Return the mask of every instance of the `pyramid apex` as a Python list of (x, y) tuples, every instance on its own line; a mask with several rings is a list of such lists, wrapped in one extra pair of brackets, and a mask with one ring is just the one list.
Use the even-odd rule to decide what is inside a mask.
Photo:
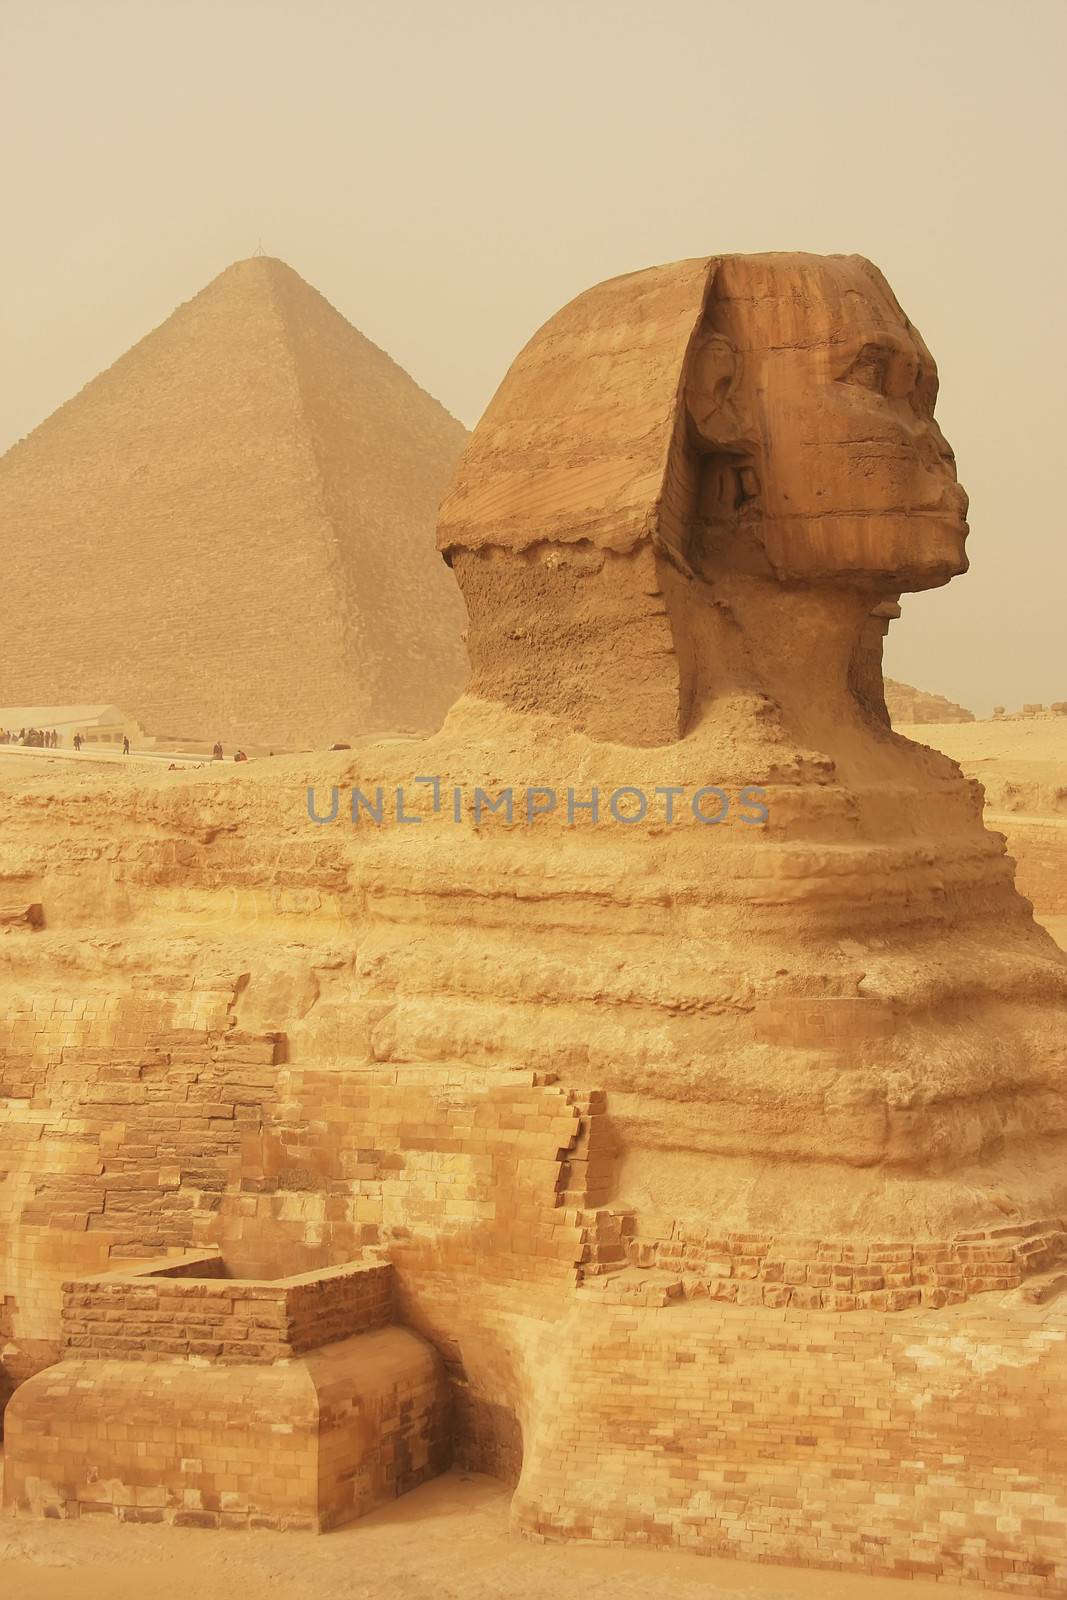
[(280, 272), (297, 277), (301, 276), (288, 263), (281, 258), (258, 252), (250, 256), (239, 258), (227, 266), (217, 276), (221, 277), (251, 268), (260, 270), (270, 275)]
[(220, 293), (262, 295), (298, 291), (301, 298), (310, 297), (321, 298), (319, 292), (295, 269), (279, 257), (258, 253), (233, 261), (204, 284), (198, 294), (211, 296)]

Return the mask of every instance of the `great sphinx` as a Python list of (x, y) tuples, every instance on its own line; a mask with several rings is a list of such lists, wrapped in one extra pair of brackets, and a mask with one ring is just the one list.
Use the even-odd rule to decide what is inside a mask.
[[(599, 847), (582, 838), (584, 872), (597, 872), (626, 957), (616, 979), (595, 928), (612, 925), (606, 905), (568, 945), (568, 1002), (591, 1009), (568, 1029), (563, 994), (556, 996), (565, 1043), (544, 1017), (546, 1059), (566, 1073), (569, 1048), (611, 1095), (625, 1197), (663, 1211), (667, 1198), (706, 1225), (778, 1226), (791, 1214), (806, 1227), (945, 1231), (1064, 1210), (1063, 959), (1015, 891), (1000, 839), (980, 827), (980, 797), (950, 762), (891, 733), (881, 694), (881, 638), (902, 592), (939, 586), (965, 570), (966, 498), (933, 412), (938, 382), (933, 360), (879, 272), (863, 259), (768, 255), (692, 261), (620, 278), (583, 294), (545, 325), (515, 362), (476, 432), (442, 508), (438, 536), (467, 600), (472, 679), (454, 719), (467, 730), (484, 700), (525, 745), (532, 775), (614, 774), (621, 783), (761, 785), (770, 814), (764, 830), (707, 829), (682, 812), (672, 829), (603, 829)], [(561, 827), (521, 840), (522, 868), (554, 879)], [(528, 925), (498, 970), (537, 968), (538, 946)]]
[[(477, 427), (442, 506), (437, 537), (469, 610), (470, 683), (437, 734), (228, 772), (175, 773), (122, 790), (106, 780), (8, 798), (1, 866), (43, 910), (45, 925), (11, 943), (7, 992), (63, 989), (86, 1006), (28, 1031), (5, 1121), (8, 1372), (25, 1415), (59, 1357), (61, 1281), (152, 1251), (217, 1247), (237, 1275), (297, 1274), (369, 1254), (395, 1271), (400, 1319), (436, 1348), (447, 1375), (458, 1459), (515, 1478), (514, 1526), (535, 1536), (649, 1540), (767, 1557), (1063, 1587), (1064, 1452), (1049, 1415), (1063, 1410), (1066, 1318), (1055, 1295), (1067, 1213), (1067, 962), (1017, 892), (1002, 838), (982, 827), (982, 793), (946, 758), (891, 731), (881, 693), (881, 641), (904, 596), (964, 573), (967, 501), (935, 419), (935, 363), (879, 272), (862, 258), (768, 255), (705, 258), (624, 276), (580, 295), (532, 337)], [(590, 792), (689, 795), (706, 787), (761, 793), (760, 826), (659, 805), (638, 816), (593, 811)], [(117, 1133), (156, 1086), (208, 1100), (234, 1135)], [(451, 813), (442, 795), (482, 790), (581, 795), (537, 815)], [(306, 795), (404, 793), (403, 822), (342, 805), (309, 821)], [(241, 1089), (227, 1063), (251, 1041), (268, 1055)]]

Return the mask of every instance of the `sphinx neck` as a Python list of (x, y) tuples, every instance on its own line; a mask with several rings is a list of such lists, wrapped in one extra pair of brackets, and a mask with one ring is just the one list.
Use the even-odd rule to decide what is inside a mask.
[(831, 753), (844, 729), (863, 730), (878, 718), (878, 694), (856, 694), (859, 685), (880, 683), (880, 662), (870, 660), (873, 643), (870, 616), (876, 597), (844, 587), (784, 585), (772, 578), (724, 573), (705, 591), (710, 602), (701, 608), (701, 625), (693, 629), (687, 643), (692, 681), (688, 722), (691, 727), (713, 715), (716, 702), (738, 691), (765, 695), (778, 708), (783, 726), (794, 735)]

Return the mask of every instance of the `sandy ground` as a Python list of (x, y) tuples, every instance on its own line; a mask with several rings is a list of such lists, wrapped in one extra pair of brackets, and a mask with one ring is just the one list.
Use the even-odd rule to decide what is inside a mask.
[(1038, 718), (986, 720), (969, 723), (949, 723), (897, 725), (895, 730), (908, 738), (942, 750), (960, 763), (966, 771), (979, 775), (977, 768), (981, 764), (1013, 776), (1023, 776), (1023, 769), (1032, 769), (1033, 776), (1045, 776), (1067, 786), (1067, 716), (1046, 716)]
[[(137, 1526), (118, 1527), (109, 1519), (67, 1523), (0, 1519), (0, 1594), (10, 1600), (157, 1600), (246, 1600), (265, 1595), (295, 1600), (550, 1600), (580, 1595), (583, 1600), (858, 1600), (945, 1600), (945, 1585), (743, 1563), (677, 1553), (530, 1543), (507, 1534), (508, 1490), (488, 1479), (453, 1472), (350, 1527), (322, 1537), (298, 1534), (234, 1533)], [(989, 1591), (952, 1587), (951, 1594), (971, 1600)]]
[(170, 751), (146, 751), (134, 750), (126, 757), (120, 747), (84, 749), (80, 751), (64, 748), (50, 749), (5, 745), (0, 745), (0, 771), (6, 779), (27, 775), (35, 778), (50, 765), (60, 769), (74, 770), (82, 767), (94, 770), (112, 766), (168, 767), (171, 762), (181, 766), (195, 766), (209, 762), (206, 756)]
[(959, 763), (967, 775), (981, 781), (987, 790), (987, 816), (992, 826), (1002, 826), (1013, 815), (1067, 821), (1067, 716), (945, 724), (901, 725), (895, 730), (913, 741), (937, 748)]

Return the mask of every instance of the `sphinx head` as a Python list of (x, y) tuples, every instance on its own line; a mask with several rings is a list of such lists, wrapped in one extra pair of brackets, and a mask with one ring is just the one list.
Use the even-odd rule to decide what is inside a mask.
[(838, 717), (833, 695), (871, 684), (859, 697), (865, 707), (879, 704), (869, 615), (904, 592), (936, 587), (965, 570), (966, 498), (933, 413), (938, 384), (933, 359), (877, 269), (858, 256), (758, 255), (708, 258), (655, 268), (596, 286), (559, 311), (520, 353), (475, 432), (442, 506), (438, 540), (464, 591), (470, 617), (471, 692), (521, 709), (551, 712), (596, 738), (640, 745), (668, 744), (732, 692), (762, 691), (781, 703), (805, 645), (805, 670), (822, 672), (829, 720)]
[(954, 457), (933, 415), (939, 381), (933, 359), (877, 269), (861, 257), (726, 256), (715, 270), (703, 321), (690, 352), (685, 387), (692, 445), (704, 459), (687, 554), (694, 571), (711, 578), (723, 566), (772, 576), (783, 582), (829, 582), (890, 594), (935, 587), (966, 570), (967, 496), (956, 480)]

